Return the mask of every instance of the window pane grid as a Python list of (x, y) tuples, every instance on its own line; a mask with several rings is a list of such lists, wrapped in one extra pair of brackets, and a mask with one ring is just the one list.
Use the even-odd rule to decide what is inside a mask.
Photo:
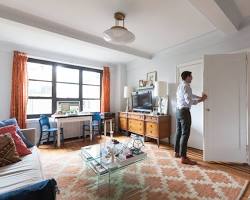
[(100, 80), (101, 74), (97, 72), (92, 71), (88, 71), (84, 70), (82, 72), (82, 82), (83, 84), (87, 84), (100, 85)]
[(76, 83), (64, 82), (57, 81), (56, 83), (71, 84), (74, 85), (79, 85), (79, 83)]
[(83, 111), (86, 112), (100, 112), (100, 100), (85, 100), (81, 101), (83, 102)]
[(30, 81), (35, 81), (44, 82), (48, 82), (52, 83), (52, 81), (49, 81), (37, 79), (27, 79)]
[(92, 86), (99, 86), (101, 85), (89, 84), (83, 84), (81, 85)]
[(59, 98), (57, 97), (64, 98), (79, 98), (79, 84), (74, 84), (74, 85), (66, 83), (56, 83), (56, 94), (57, 92), (56, 97)]
[(82, 98), (82, 100), (100, 100), (100, 98)]
[(52, 81), (52, 65), (50, 64), (45, 64), (29, 62), (27, 63), (28, 79), (32, 79), (43, 80)]
[(52, 97), (52, 82), (36, 81), (29, 81), (28, 84), (28, 95), (31, 96), (39, 96), (48, 97)]
[(75, 83), (79, 83), (79, 69), (73, 69), (65, 67), (59, 66), (57, 66), (56, 69), (56, 78), (57, 82)]
[[(44, 61), (33, 59), (29, 59), (32, 61), (30, 62), (33, 66), (33, 70), (30, 66), (28, 77), (29, 84), (34, 88), (28, 94), (28, 110), (27, 114), (29, 118), (34, 117), (39, 117), (40, 114), (46, 114), (50, 115), (57, 110), (56, 104), (58, 104), (54, 102), (63, 101), (79, 101), (82, 112), (100, 112), (101, 82), (101, 71), (88, 69), (83, 67), (73, 66), (69, 65), (65, 65), (48, 61)], [(38, 67), (40, 66), (41, 68), (39, 73), (34, 73), (34, 66)], [(42, 70), (43, 75), (39, 74)]]
[(51, 114), (52, 112), (52, 99), (28, 99), (27, 113), (28, 115), (31, 114)]
[(82, 88), (82, 97), (85, 98), (100, 98), (100, 86), (91, 86), (83, 85)]

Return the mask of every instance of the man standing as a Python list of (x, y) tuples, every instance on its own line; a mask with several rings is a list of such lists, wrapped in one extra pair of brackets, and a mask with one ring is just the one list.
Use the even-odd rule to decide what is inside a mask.
[(190, 134), (191, 120), (191, 118), (190, 109), (192, 105), (195, 105), (206, 100), (207, 96), (204, 94), (200, 97), (192, 94), (192, 90), (190, 86), (190, 84), (192, 80), (192, 72), (188, 71), (184, 71), (181, 75), (182, 81), (179, 85), (177, 91), (177, 100), (176, 121), (176, 127), (177, 129), (175, 145), (175, 157), (181, 157), (181, 163), (193, 165), (198, 164), (194, 161), (190, 160), (187, 156), (187, 145)]

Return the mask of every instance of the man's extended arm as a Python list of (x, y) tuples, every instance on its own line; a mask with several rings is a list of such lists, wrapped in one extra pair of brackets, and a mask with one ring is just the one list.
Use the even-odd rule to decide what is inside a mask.
[(197, 105), (195, 104), (199, 103), (199, 99), (201, 98), (197, 99), (193, 98), (192, 92), (191, 88), (185, 85), (183, 89), (184, 91), (184, 96), (185, 102), (189, 105), (187, 106), (191, 107), (191, 105)]

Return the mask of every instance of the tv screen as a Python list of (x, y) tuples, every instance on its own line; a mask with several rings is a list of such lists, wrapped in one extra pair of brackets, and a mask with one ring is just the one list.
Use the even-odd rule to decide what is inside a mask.
[(150, 91), (141, 91), (134, 93), (132, 96), (132, 102), (133, 110), (152, 110), (152, 92)]

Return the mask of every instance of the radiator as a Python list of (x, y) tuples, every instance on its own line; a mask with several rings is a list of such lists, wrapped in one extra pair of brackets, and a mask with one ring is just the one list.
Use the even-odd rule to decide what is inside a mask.
[[(62, 126), (64, 134), (64, 137), (65, 139), (70, 138), (79, 137), (83, 135), (82, 132), (83, 129), (82, 128), (83, 122), (71, 122), (69, 123), (63, 123)], [(35, 138), (37, 143), (39, 141), (40, 131), (39, 119), (35, 118), (37, 119), (28, 119), (26, 122), (27, 128), (36, 128), (36, 134)], [(50, 118), (50, 123), (51, 127), (56, 127), (56, 123), (53, 118)]]

